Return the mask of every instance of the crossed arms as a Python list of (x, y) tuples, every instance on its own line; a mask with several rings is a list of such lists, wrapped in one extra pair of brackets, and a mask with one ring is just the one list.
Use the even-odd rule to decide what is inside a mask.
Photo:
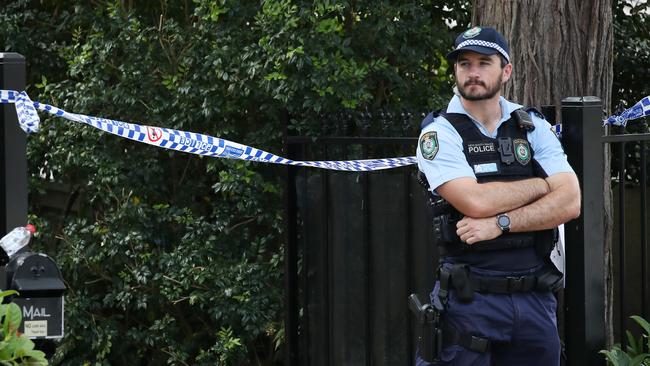
[(511, 221), (511, 232), (536, 231), (550, 229), (579, 216), (581, 204), (579, 183), (574, 173), (557, 173), (545, 179), (539, 178), (533, 178), (511, 182), (500, 182), (478, 183), (472, 178), (456, 178), (441, 185), (435, 190), (466, 217), (457, 223), (457, 233), (463, 241), (469, 244), (498, 237), (501, 233), (501, 229), (496, 225), (496, 215), (500, 213), (507, 213)]

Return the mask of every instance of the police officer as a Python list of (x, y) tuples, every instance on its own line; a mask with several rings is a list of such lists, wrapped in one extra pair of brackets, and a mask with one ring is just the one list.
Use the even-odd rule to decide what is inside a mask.
[(498, 32), (490, 27), (474, 27), (459, 35), (455, 42), (455, 48), (447, 57), (454, 67), (457, 92), (445, 110), (425, 117), (417, 149), (418, 167), (426, 178), (433, 197), (438, 203), (434, 225), (441, 258), (438, 280), (431, 296), (432, 302), (442, 310), (442, 347), (434, 364), (424, 360), (419, 352), (416, 358), (416, 365), (560, 365), (560, 344), (556, 324), (556, 300), (551, 292), (561, 286), (561, 277), (547, 259), (553, 244), (553, 228), (580, 215), (580, 193), (578, 181), (549, 123), (536, 111), (508, 101), (501, 96), (501, 89), (513, 72), (507, 40)]

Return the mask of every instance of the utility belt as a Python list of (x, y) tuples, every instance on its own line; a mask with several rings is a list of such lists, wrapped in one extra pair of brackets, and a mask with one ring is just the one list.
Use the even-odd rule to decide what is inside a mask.
[(438, 361), (443, 348), (452, 345), (458, 345), (476, 352), (483, 353), (489, 351), (491, 344), (489, 339), (469, 333), (461, 333), (454, 328), (444, 323), (442, 316), (446, 308), (450, 290), (455, 290), (456, 299), (461, 302), (469, 302), (473, 300), (474, 292), (488, 293), (507, 294), (538, 291), (542, 292), (559, 290), (562, 286), (563, 275), (551, 264), (547, 264), (534, 273), (520, 276), (484, 276), (471, 272), (469, 266), (465, 264), (448, 264), (440, 267), (438, 271), (439, 291), (432, 304), (428, 303), (422, 304), (415, 293), (409, 297), (409, 308), (416, 314), (422, 327), (418, 343), (422, 358), (428, 362)]
[(438, 277), (440, 284), (440, 289), (438, 296), (446, 301), (450, 289), (456, 290), (456, 296), (460, 302), (469, 302), (473, 300), (474, 292), (502, 294), (507, 294), (537, 291), (542, 292), (559, 290), (563, 284), (563, 274), (560, 272), (551, 264), (544, 265), (541, 269), (531, 274), (519, 276), (484, 276), (471, 272), (469, 266), (465, 264), (453, 264), (440, 267)]

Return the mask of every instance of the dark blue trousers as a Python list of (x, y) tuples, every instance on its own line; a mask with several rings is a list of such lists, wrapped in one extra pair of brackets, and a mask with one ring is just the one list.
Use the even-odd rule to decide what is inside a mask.
[[(535, 292), (504, 294), (474, 293), (474, 299), (470, 302), (460, 302), (455, 295), (455, 291), (451, 289), (448, 299), (448, 305), (443, 320), (461, 332), (479, 335), (491, 341), (491, 349), (485, 353), (474, 352), (457, 345), (446, 346), (440, 356), (441, 362), (434, 364), (426, 362), (416, 355), (416, 366), (458, 365), (487, 366), (515, 366), (519, 365), (534, 366), (558, 366), (560, 362), (560, 343), (556, 323), (556, 300), (552, 292)], [(525, 274), (521, 272), (511, 272), (507, 273), (473, 269), (472, 271), (485, 276), (515, 276)], [(431, 295), (432, 299), (438, 295), (439, 283), (437, 283)]]

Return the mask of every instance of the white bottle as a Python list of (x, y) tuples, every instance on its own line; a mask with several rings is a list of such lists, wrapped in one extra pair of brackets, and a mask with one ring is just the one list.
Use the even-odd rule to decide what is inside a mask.
[(3, 237), (0, 241), (0, 246), (5, 252), (10, 259), (19, 251), (26, 246), (27, 246), (33, 234), (36, 230), (34, 226), (29, 224), (24, 227), (17, 227)]

